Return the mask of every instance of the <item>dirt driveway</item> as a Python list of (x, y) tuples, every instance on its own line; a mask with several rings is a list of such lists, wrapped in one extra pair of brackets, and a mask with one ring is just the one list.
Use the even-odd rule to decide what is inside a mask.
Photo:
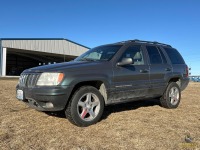
[[(72, 149), (76, 150), (105, 149), (115, 150), (120, 149), (152, 150), (187, 149), (200, 149), (200, 83), (191, 83), (188, 87), (182, 94), (182, 100), (178, 109), (170, 110), (161, 108), (156, 100), (134, 102), (126, 104), (106, 107), (102, 120), (98, 123), (89, 127), (83, 128), (76, 127), (68, 122), (62, 113), (51, 115), (31, 109), (15, 98), (15, 87), (17, 83), (17, 80), (1, 80), (0, 81), (0, 149), (22, 149), (27, 150), (32, 149), (37, 150)], [(190, 136), (192, 143), (185, 143), (185, 136)]]

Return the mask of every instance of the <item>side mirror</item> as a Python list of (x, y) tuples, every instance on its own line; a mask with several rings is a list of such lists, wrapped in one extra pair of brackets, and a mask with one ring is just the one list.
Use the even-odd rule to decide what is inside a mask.
[(123, 58), (122, 61), (117, 63), (117, 66), (122, 66), (126, 65), (133, 64), (133, 59), (131, 58)]

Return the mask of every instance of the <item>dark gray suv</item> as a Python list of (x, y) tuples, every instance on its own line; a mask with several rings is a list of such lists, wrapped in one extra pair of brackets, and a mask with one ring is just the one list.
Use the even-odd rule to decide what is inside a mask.
[(137, 40), (130, 40), (101, 46), (91, 49), (74, 60), (74, 61), (37, 67), (25, 70), (20, 76), (19, 83), (16, 88), (17, 98), (35, 109), (42, 111), (59, 111), (64, 110), (66, 115), (70, 122), (78, 126), (88, 126), (99, 121), (104, 110), (105, 105), (155, 98), (159, 99), (162, 107), (169, 108), (177, 108), (180, 102), (181, 96), (181, 91), (187, 87), (189, 81), (188, 74), (188, 68), (179, 52), (169, 45), (156, 42), (143, 41)]

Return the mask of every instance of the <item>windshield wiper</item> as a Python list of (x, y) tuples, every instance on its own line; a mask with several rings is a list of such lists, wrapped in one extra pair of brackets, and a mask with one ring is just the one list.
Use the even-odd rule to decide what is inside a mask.
[(86, 58), (81, 58), (80, 61), (98, 61), (96, 59)]

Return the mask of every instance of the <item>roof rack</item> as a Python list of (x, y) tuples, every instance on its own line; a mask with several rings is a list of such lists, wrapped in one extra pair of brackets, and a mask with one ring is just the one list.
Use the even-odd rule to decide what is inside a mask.
[(158, 41), (152, 41), (154, 42), (150, 41), (145, 41), (136, 39), (134, 40), (128, 40), (131, 42), (146, 43), (149, 44), (154, 44), (166, 46), (172, 47), (172, 46), (167, 44), (156, 42)]
[(141, 43), (154, 44), (166, 46), (172, 47), (172, 46), (167, 44), (156, 42), (158, 41), (147, 41), (135, 39), (136, 40), (132, 40), (117, 42), (120, 43), (133, 42)]

